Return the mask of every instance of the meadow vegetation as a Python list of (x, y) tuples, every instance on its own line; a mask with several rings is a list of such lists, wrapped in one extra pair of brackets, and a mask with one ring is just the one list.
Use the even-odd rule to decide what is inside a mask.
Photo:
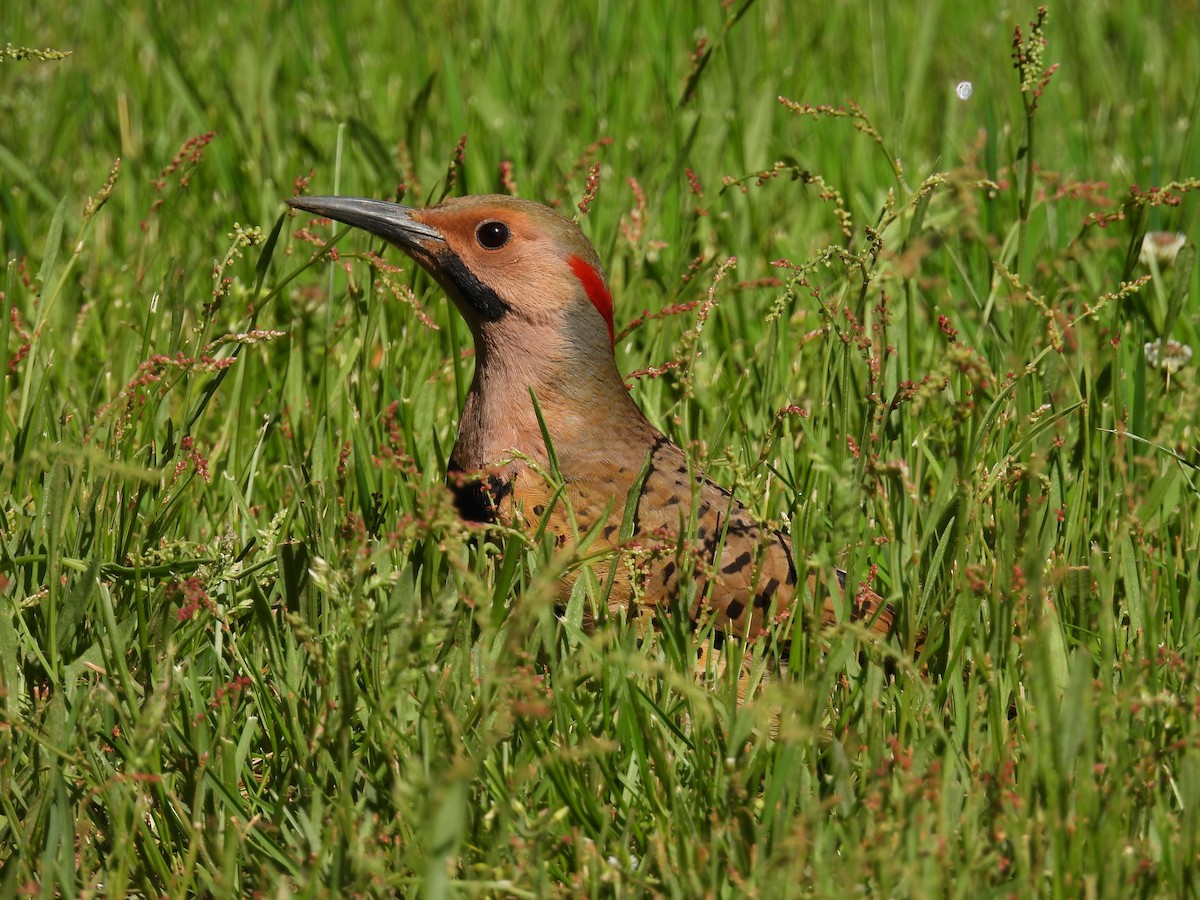
[[(432, 896), (1190, 896), (1200, 890), (1200, 491), (1196, 347), (1200, 60), (1195, 51), (1196, 3), (1100, 2), (1052, 6), (882, 2), (520, 3), (128, 4), (89, 0), (0, 8), (0, 378), (0, 891), (2, 895), (394, 894)], [(696, 647), (712, 639), (676, 618), (655, 636), (617, 622), (590, 637), (577, 626), (586, 590), (556, 611), (554, 577), (577, 560), (512, 532), (473, 533), (455, 520), (442, 477), (473, 363), (466, 328), (426, 275), (366, 235), (284, 212), (293, 191), (433, 202), (456, 193), (515, 192), (578, 216), (606, 264), (616, 304), (618, 362), (647, 416), (760, 516), (792, 534), (799, 566), (868, 580), (900, 610), (897, 634), (882, 643), (850, 623), (823, 632), (797, 618), (790, 670), (739, 707), (735, 673), (695, 672)], [(758, 677), (772, 665), (769, 646), (731, 647)], [(1142, 253), (1149, 232), (1185, 235), (1175, 255)]]

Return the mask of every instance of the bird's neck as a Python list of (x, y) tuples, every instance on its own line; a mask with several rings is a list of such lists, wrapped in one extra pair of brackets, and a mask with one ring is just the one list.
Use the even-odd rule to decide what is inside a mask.
[(456, 469), (470, 471), (499, 466), (512, 469), (514, 456), (531, 458), (545, 465), (549, 456), (541, 426), (544, 422), (557, 457), (564, 467), (581, 454), (607, 453), (625, 455), (654, 432), (628, 393), (616, 367), (611, 349), (582, 351), (561, 341), (554, 332), (543, 335), (526, 333), (516, 339), (499, 342), (484, 335), (476, 338), (476, 372), (461, 416), (459, 432), (451, 460)]

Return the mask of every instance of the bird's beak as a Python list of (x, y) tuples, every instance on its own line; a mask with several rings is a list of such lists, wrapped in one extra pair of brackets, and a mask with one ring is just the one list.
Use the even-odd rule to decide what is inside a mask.
[(432, 251), (437, 244), (445, 244), (446, 239), (438, 229), (414, 219), (413, 215), (421, 211), (395, 203), (377, 200), (329, 196), (303, 196), (290, 198), (286, 201), (291, 207), (303, 210), (356, 227), (383, 238), (407, 251)]

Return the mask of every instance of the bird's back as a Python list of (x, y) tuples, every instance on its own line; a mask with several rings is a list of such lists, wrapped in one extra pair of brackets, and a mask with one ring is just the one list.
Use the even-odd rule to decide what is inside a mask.
[[(775, 621), (798, 613), (807, 591), (824, 625), (840, 620), (832, 591), (820, 589), (816, 577), (799, 578), (790, 540), (782, 532), (763, 527), (728, 491), (690, 469), (682, 450), (646, 423), (640, 440), (623, 442), (608, 453), (557, 453), (556, 462), (563, 489), (559, 491), (547, 464), (530, 463), (532, 455), (519, 464), (503, 488), (491, 485), (490, 496), (502, 495), (493, 508), (495, 515), (532, 532), (543, 525), (561, 546), (588, 539), (580, 554), (589, 558), (602, 586), (612, 574), (608, 603), (610, 615), (626, 616), (644, 606), (661, 612), (683, 597), (691, 597), (691, 617), (698, 621), (710, 615), (717, 633), (752, 638), (762, 636)], [(893, 611), (875, 592), (860, 590), (852, 597), (850, 615), (885, 635), (893, 625)], [(569, 592), (573, 577), (563, 580), (563, 594)], [(634, 509), (628, 509), (629, 497), (637, 497)]]

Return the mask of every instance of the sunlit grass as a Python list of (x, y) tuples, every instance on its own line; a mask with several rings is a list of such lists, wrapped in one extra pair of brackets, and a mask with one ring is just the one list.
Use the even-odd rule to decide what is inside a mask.
[[(4, 893), (209, 893), (556, 894), (1189, 895), (1200, 851), (1196, 595), (1200, 566), (1195, 364), (1164, 368), (1171, 342), (1196, 347), (1197, 61), (1188, 31), (1154, 5), (1050, 9), (1041, 60), (1028, 55), (1035, 10), (830, 4), (760, 3), (593, 5), (538, 12), (518, 3), (206, 9), (171, 13), (98, 4), (0, 10), (8, 50), (0, 58), (3, 407), (0, 411), (0, 852)], [(466, 329), (424, 274), (368, 237), (283, 212), (293, 190), (433, 201), (448, 193), (514, 190), (575, 215), (596, 170), (584, 226), (605, 261), (616, 302), (618, 363), (648, 416), (759, 515), (791, 532), (801, 566), (871, 580), (899, 609), (897, 635), (879, 644), (851, 625), (818, 636), (799, 624), (788, 674), (739, 707), (736, 670), (695, 674), (697, 635), (678, 619), (654, 635), (618, 622), (589, 637), (577, 627), (585, 586), (559, 614), (551, 586), (568, 559), (516, 533), (472, 531), (457, 521), (441, 483), (472, 366)], [(1148, 230), (1184, 234), (1177, 256), (1141, 258)], [(768, 647), (734, 648), (756, 673), (773, 663)], [(1017, 24), (1026, 61), (1012, 67)]]

